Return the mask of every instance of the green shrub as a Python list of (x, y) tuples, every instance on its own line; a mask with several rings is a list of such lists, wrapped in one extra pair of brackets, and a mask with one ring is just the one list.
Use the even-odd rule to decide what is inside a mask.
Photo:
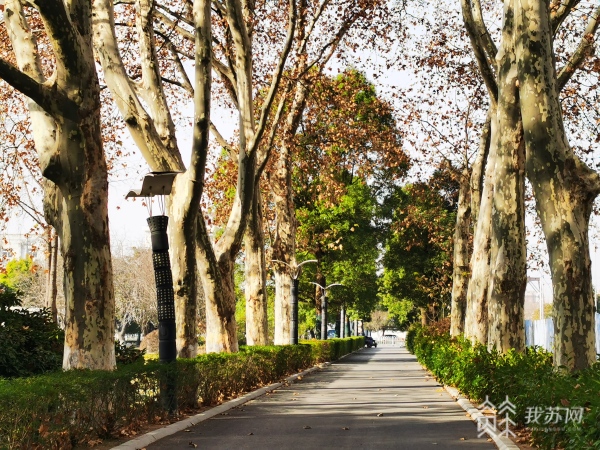
[(48, 310), (30, 311), (21, 308), (21, 303), (18, 292), (3, 284), (0, 284), (0, 350), (0, 377), (17, 377), (30, 376), (60, 369), (62, 363), (64, 336), (64, 332), (54, 323)]
[(160, 392), (168, 380), (172, 382), (178, 406), (181, 410), (202, 405), (212, 405), (258, 387), (278, 381), (283, 377), (327, 360), (331, 361), (348, 352), (364, 347), (364, 338), (349, 338), (324, 341), (310, 341), (294, 346), (242, 347), (239, 353), (201, 355), (193, 359), (178, 359), (175, 363), (163, 364), (155, 360), (144, 361), (136, 356), (130, 364), (119, 364), (116, 371), (78, 371), (58, 372), (27, 378), (18, 378), (0, 381), (0, 448), (17, 449), (56, 448), (67, 449), (94, 439), (114, 436), (125, 430), (130, 431), (139, 429), (142, 424), (156, 422), (168, 414), (163, 405)]
[(573, 421), (560, 425), (558, 430), (547, 431), (546, 426), (532, 427), (532, 435), (535, 444), (544, 449), (562, 448), (567, 449), (600, 448), (600, 362), (586, 370), (574, 374), (553, 368), (551, 354), (540, 348), (529, 348), (523, 353), (512, 351), (502, 354), (494, 350), (489, 351), (485, 345), (471, 343), (463, 338), (450, 338), (449, 333), (439, 328), (412, 325), (407, 334), (407, 347), (425, 367), (431, 371), (440, 383), (456, 387), (466, 396), (479, 403), (487, 397), (493, 404), (500, 405), (508, 395), (517, 412), (510, 418), (520, 425), (528, 425), (527, 412), (529, 408), (564, 408), (583, 407), (585, 411), (581, 422)]
[(141, 350), (137, 348), (132, 346), (128, 346), (124, 343), (120, 343), (119, 341), (115, 341), (115, 357), (117, 364), (130, 364), (136, 362), (143, 361), (145, 354), (145, 349)]

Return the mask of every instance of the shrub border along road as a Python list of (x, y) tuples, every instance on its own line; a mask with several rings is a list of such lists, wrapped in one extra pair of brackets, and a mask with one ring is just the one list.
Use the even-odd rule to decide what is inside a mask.
[(291, 383), (295, 381), (299, 378), (325, 367), (331, 363), (326, 362), (286, 378), (284, 382), (275, 383), (256, 390), (242, 396), (226, 402), (209, 410), (183, 420), (176, 422), (165, 427), (145, 434), (139, 437), (112, 448), (111, 450), (137, 450), (145, 447), (163, 438), (170, 436), (211, 418), (243, 404), (281, 387), (285, 385), (285, 382)]
[[(433, 374), (440, 384), (452, 386), (468, 398), (481, 403), (486, 397), (495, 405), (501, 405), (507, 396), (515, 407), (515, 413), (509, 417), (518, 424), (529, 428), (534, 445), (544, 449), (561, 448), (567, 450), (600, 449), (600, 362), (578, 373), (569, 373), (563, 368), (553, 368), (551, 354), (540, 348), (529, 348), (523, 353), (511, 351), (504, 354), (488, 350), (486, 346), (479, 344), (474, 345), (462, 338), (450, 338), (448, 320), (428, 327), (411, 326), (406, 339), (408, 350), (416, 356), (419, 362)], [(529, 423), (533, 408), (552, 412), (575, 408), (583, 408), (583, 415), (580, 421), (534, 426)]]
[(307, 341), (295, 346), (244, 347), (239, 353), (201, 355), (195, 359), (181, 360), (166, 365), (153, 361), (122, 366), (114, 371), (78, 371), (60, 372), (27, 378), (0, 380), (0, 449), (40, 449), (53, 448), (70, 449), (74, 446), (139, 431), (144, 425), (163, 422), (168, 414), (162, 407), (159, 393), (161, 380), (175, 379), (177, 405), (183, 411), (202, 405), (207, 406), (215, 405), (261, 386), (272, 384), (286, 376), (327, 361), (333, 361), (364, 346), (364, 337), (345, 338), (323, 341)]

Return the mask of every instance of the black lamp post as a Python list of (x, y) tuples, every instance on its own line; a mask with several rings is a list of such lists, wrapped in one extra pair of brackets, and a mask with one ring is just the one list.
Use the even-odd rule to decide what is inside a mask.
[(330, 287), (337, 286), (343, 286), (339, 283), (334, 283), (329, 285), (325, 287), (315, 282), (310, 282), (320, 287), (322, 291), (321, 306), (321, 340), (327, 340), (327, 305), (326, 292)]
[[(144, 177), (142, 188), (138, 191), (131, 190), (125, 197), (143, 197), (147, 199), (149, 215), (147, 222), (150, 227), (157, 298), (159, 345), (159, 362), (168, 363), (175, 361), (177, 356), (176, 339), (176, 329), (173, 282), (169, 256), (169, 247), (167, 231), (168, 225), (168, 218), (165, 214), (165, 196), (171, 193), (173, 181), (178, 172), (151, 172)], [(164, 381), (165, 389), (161, 391), (163, 404), (172, 414), (176, 409), (174, 373), (168, 373)], [(158, 196), (158, 201), (161, 211), (161, 215), (152, 215), (152, 197)]]
[(312, 262), (317, 262), (317, 260), (308, 260), (304, 261), (298, 265), (293, 266), (283, 261), (277, 260), (272, 260), (272, 261), (284, 264), (291, 269), (292, 282), (291, 291), (290, 308), (291, 306), (290, 331), (290, 344), (294, 345), (298, 344), (298, 306), (299, 276), (301, 272), (301, 268), (304, 264)]

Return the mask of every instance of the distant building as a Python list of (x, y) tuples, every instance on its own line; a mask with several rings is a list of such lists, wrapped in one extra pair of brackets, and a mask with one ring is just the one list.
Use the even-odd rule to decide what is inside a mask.
[(540, 318), (540, 310), (541, 304), (545, 304), (545, 301), (543, 293), (543, 285), (541, 279), (538, 277), (527, 277), (527, 284), (525, 293), (524, 312), (525, 320), (532, 320), (534, 317), (534, 313), (536, 318)]
[(45, 249), (44, 246), (44, 241), (41, 236), (27, 236), (20, 234), (5, 234), (0, 236), (0, 260), (3, 261), (14, 259), (23, 259), (29, 256), (37, 262), (43, 262)]

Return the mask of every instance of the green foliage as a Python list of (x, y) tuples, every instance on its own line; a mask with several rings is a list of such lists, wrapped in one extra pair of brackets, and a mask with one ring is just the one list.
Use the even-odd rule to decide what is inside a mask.
[(142, 425), (163, 420), (168, 413), (160, 406), (160, 381), (170, 377), (175, 380), (177, 403), (180, 410), (201, 405), (213, 405), (260, 386), (278, 381), (283, 377), (322, 362), (334, 360), (364, 346), (364, 337), (321, 341), (312, 341), (293, 346), (242, 347), (239, 353), (201, 355), (194, 359), (182, 359), (170, 364), (162, 364), (156, 361), (138, 362), (120, 366), (114, 371), (79, 371), (57, 372), (41, 376), (0, 382), (0, 449), (56, 448), (71, 449), (75, 444), (99, 438), (113, 437), (139, 430)]
[(13, 289), (18, 289), (23, 280), (28, 278), (35, 273), (37, 267), (30, 256), (26, 258), (10, 260), (7, 264), (4, 272), (0, 272), (0, 283)]
[(495, 351), (488, 351), (487, 347), (480, 344), (473, 345), (463, 338), (450, 338), (447, 326), (423, 327), (413, 324), (409, 330), (406, 340), (407, 347), (435, 376), (440, 383), (454, 386), (471, 399), (481, 402), (487, 395), (492, 403), (499, 405), (508, 397), (516, 407), (516, 414), (510, 418), (521, 425), (527, 425), (527, 409), (535, 407), (547, 408), (584, 407), (583, 422), (571, 421), (565, 424), (561, 423), (557, 430), (546, 431), (543, 425), (531, 428), (534, 444), (545, 449), (563, 448), (567, 449), (600, 448), (600, 429), (597, 425), (600, 419), (600, 363), (576, 374), (568, 373), (553, 367), (551, 354), (540, 348), (528, 348), (523, 354), (512, 351), (502, 354)]
[(452, 282), (452, 239), (456, 218), (453, 203), (447, 199), (448, 186), (438, 179), (446, 180), (438, 172), (429, 183), (419, 183), (407, 186), (397, 191), (387, 202), (392, 211), (392, 223), (385, 247), (385, 255), (383, 259), (384, 271), (379, 285), (383, 304), (391, 315), (401, 324), (405, 325), (416, 318), (416, 310), (420, 307), (427, 307), (432, 304), (441, 309), (449, 304)]
[(115, 356), (117, 364), (123, 365), (143, 361), (145, 353), (145, 349), (141, 350), (132, 346), (128, 346), (124, 343), (120, 343), (117, 339), (115, 342)]
[(64, 333), (53, 321), (50, 313), (46, 310), (31, 311), (21, 308), (21, 304), (18, 291), (0, 283), (0, 349), (0, 377), (24, 377), (60, 369), (62, 362), (64, 337)]

